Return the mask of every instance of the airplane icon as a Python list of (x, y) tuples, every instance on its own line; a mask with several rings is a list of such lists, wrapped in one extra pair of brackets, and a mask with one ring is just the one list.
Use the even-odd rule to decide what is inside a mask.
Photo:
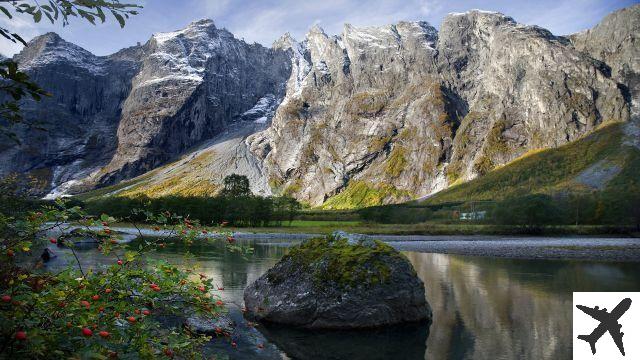
[(622, 339), (625, 333), (620, 332), (622, 325), (618, 323), (618, 319), (629, 309), (632, 302), (630, 298), (624, 298), (611, 312), (607, 312), (607, 308), (601, 309), (597, 306), (593, 308), (581, 305), (576, 305), (576, 307), (596, 320), (600, 321), (600, 324), (595, 328), (591, 334), (587, 335), (579, 335), (578, 338), (589, 343), (591, 348), (592, 354), (596, 353), (595, 343), (608, 331), (622, 355), (625, 355)]

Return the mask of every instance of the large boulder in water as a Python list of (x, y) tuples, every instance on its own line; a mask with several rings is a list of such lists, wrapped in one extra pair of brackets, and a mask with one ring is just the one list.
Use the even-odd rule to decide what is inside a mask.
[(432, 316), (431, 309), (425, 297), (424, 285), (407, 259), (400, 253), (383, 242), (370, 240), (354, 243), (345, 238), (328, 237), (308, 240), (292, 249), (271, 269), (245, 289), (244, 296), (247, 317), (261, 322), (284, 324), (313, 329), (353, 329), (378, 327), (409, 322), (430, 321)]

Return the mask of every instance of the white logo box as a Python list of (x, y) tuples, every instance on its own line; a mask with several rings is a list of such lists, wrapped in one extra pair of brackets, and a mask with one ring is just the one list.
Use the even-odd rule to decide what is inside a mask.
[[(573, 359), (590, 360), (640, 359), (640, 292), (573, 292)], [(622, 335), (621, 340), (624, 356), (615, 344), (614, 337), (620, 338), (618, 334)], [(595, 354), (592, 353), (592, 344), (595, 349)]]

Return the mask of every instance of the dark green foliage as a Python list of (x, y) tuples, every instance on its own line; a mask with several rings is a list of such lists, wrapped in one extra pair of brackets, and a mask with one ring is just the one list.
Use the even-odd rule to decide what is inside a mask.
[(245, 175), (232, 174), (225, 177), (223, 181), (224, 187), (221, 192), (221, 196), (226, 197), (245, 197), (251, 195), (250, 184), (249, 180)]
[(193, 197), (173, 196), (158, 198), (151, 198), (144, 196), (140, 196), (132, 198), (120, 197), (113, 197), (87, 201), (85, 207), (88, 213), (96, 215), (103, 213), (108, 213), (115, 217), (135, 221), (144, 221), (143, 215), (139, 218), (131, 214), (133, 209), (143, 209), (153, 212), (162, 212), (167, 211), (197, 220), (204, 224), (219, 224), (224, 221), (234, 226), (248, 226), (255, 227), (260, 226), (279, 225), (285, 221), (292, 221), (300, 206), (294, 199), (283, 197), (263, 197), (250, 195), (239, 197), (222, 196), (218, 197)]
[(531, 227), (562, 223), (563, 213), (550, 196), (541, 194), (533, 194), (515, 198), (507, 198), (496, 205), (493, 214), (494, 221), (500, 224), (509, 225), (523, 225)]
[(358, 210), (358, 213), (363, 220), (368, 222), (404, 224), (419, 223), (429, 220), (433, 217), (432, 209), (424, 207), (418, 208), (413, 208), (400, 205), (387, 205), (385, 206), (373, 207), (365, 208)]

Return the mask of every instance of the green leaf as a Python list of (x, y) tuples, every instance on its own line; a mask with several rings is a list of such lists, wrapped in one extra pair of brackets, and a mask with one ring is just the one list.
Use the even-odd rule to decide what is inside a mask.
[(43, 11), (39, 10), (33, 14), (33, 18), (36, 23), (39, 23), (42, 17), (42, 12)]
[(118, 13), (112, 10), (113, 11), (111, 11), (113, 15), (117, 20), (119, 23), (121, 28), (124, 28), (125, 24), (125, 21), (123, 17)]
[(9, 11), (5, 8), (1, 6), (0, 7), (0, 11), (2, 11), (10, 20), (12, 17), (12, 16)]

